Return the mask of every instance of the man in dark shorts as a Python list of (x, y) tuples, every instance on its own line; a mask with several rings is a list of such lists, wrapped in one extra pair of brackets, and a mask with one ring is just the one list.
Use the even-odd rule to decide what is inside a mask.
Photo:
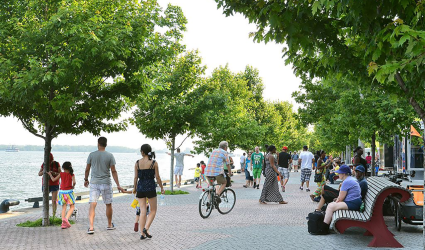
[[(49, 194), (51, 191), (52, 195), (52, 202), (53, 218), (56, 214), (57, 208), (57, 200), (59, 188), (59, 180), (58, 180), (54, 182), (49, 178)], [(54, 160), (53, 156), (50, 152), (50, 166), (49, 170), (52, 174), (55, 177), (60, 174), (61, 170), (60, 164)], [(44, 164), (42, 164), (39, 172), (38, 175), (41, 176), (43, 175)], [(43, 184), (42, 186), (42, 191), (43, 189)]]
[(278, 163), (279, 167), (278, 170), (282, 176), (283, 177), (280, 181), (282, 190), (282, 192), (285, 192), (285, 187), (289, 179), (289, 166), (292, 162), (292, 158), (290, 154), (287, 153), (288, 147), (284, 146), (282, 149), (282, 152), (279, 153)]

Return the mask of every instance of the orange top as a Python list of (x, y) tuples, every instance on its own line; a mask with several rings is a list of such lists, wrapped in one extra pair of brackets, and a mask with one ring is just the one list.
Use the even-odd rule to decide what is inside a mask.
[(424, 194), (423, 189), (424, 191), (424, 186), (422, 185), (410, 185), (412, 186), (408, 186), (407, 188), (412, 191), (414, 203), (418, 206), (423, 206), (424, 204)]

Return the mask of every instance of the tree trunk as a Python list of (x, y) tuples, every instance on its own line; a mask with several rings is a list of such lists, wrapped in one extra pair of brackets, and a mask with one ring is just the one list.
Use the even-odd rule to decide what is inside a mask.
[(371, 164), (371, 176), (375, 176), (375, 159), (376, 143), (376, 138), (375, 131), (372, 135), (371, 150), (372, 157)]
[(48, 174), (47, 174), (50, 169), (50, 161), (51, 143), (52, 139), (50, 133), (50, 125), (46, 124), (45, 131), (46, 131), (45, 142), (44, 152), (44, 156), (43, 181), (43, 216), (42, 225), (44, 226), (48, 226), (49, 224), (49, 182), (50, 178)]
[(175, 137), (173, 134), (172, 141), (171, 156), (171, 160), (170, 177), (170, 187), (172, 193), (173, 191), (173, 178), (174, 172), (173, 174), (174, 164), (174, 159), (175, 143)]

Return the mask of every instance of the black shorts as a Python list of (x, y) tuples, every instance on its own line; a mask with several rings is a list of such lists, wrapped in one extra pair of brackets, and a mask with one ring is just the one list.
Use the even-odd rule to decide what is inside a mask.
[(327, 185), (325, 185), (323, 191), (323, 195), (322, 195), (325, 200), (326, 203), (334, 202), (332, 201), (339, 196), (339, 190), (337, 190)]
[(138, 198), (152, 198), (157, 197), (157, 195), (156, 191), (152, 191), (142, 192), (137, 191), (136, 196)]
[[(49, 193), (52, 192), (60, 191), (59, 190), (59, 185), (49, 185)], [(44, 186), (42, 186), (42, 191), (44, 191)]]

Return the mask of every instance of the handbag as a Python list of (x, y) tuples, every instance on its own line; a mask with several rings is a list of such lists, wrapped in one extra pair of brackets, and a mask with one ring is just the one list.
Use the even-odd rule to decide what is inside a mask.
[(318, 173), (316, 170), (314, 177), (314, 182), (319, 183), (317, 182), (322, 182), (323, 177), (323, 173), (321, 172)]

